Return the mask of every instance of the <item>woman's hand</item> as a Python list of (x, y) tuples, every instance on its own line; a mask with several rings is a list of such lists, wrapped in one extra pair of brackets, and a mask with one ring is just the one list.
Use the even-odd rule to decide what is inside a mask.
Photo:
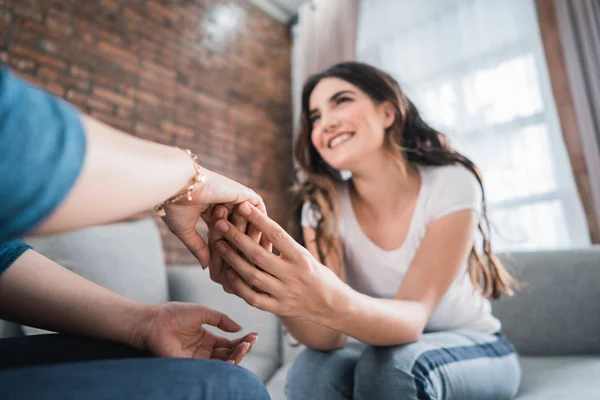
[(266, 214), (266, 208), (262, 199), (256, 192), (230, 179), (209, 170), (202, 170), (205, 180), (192, 194), (192, 200), (183, 199), (176, 203), (165, 207), (166, 215), (163, 219), (170, 231), (176, 235), (199, 261), (205, 269), (209, 264), (210, 258), (210, 251), (207, 244), (197, 231), (196, 226), (201, 217), (210, 228), (213, 222), (213, 212), (215, 204), (223, 204), (230, 213), (234, 206), (247, 200)]
[[(342, 301), (347, 286), (329, 269), (321, 264), (304, 248), (297, 243), (276, 223), (255, 207), (246, 202), (240, 205), (237, 211), (251, 224), (261, 231), (264, 237), (281, 253), (277, 256), (258, 244), (228, 221), (223, 219), (216, 222), (215, 227), (223, 236), (227, 242), (221, 240), (214, 246), (225, 261), (237, 274), (230, 270), (226, 273), (230, 284), (234, 292), (252, 306), (281, 316), (300, 317), (306, 318), (314, 322), (324, 324), (335, 312), (338, 302)], [(242, 257), (235, 249), (247, 258)]]
[(242, 328), (226, 315), (207, 308), (198, 304), (170, 302), (152, 308), (150, 316), (146, 318), (146, 322), (139, 325), (139, 331), (133, 337), (133, 346), (148, 351), (157, 356), (181, 358), (216, 359), (238, 364), (251, 349), (257, 338), (257, 333), (251, 333), (241, 338), (233, 340), (218, 336), (208, 331), (202, 324), (212, 325), (226, 332), (237, 332)]
[[(222, 285), (225, 292), (234, 294), (226, 274), (230, 267), (224, 261), (219, 251), (215, 251), (215, 244), (224, 238), (221, 233), (216, 230), (213, 223), (209, 228), (208, 236), (210, 252), (210, 263), (209, 267), (211, 280)], [(255, 226), (251, 224), (238, 212), (230, 213), (225, 206), (219, 205), (214, 208), (213, 222), (222, 219), (229, 219), (233, 225), (241, 232), (245, 233), (256, 243), (260, 243), (262, 247), (271, 253), (272, 246), (265, 237)]]

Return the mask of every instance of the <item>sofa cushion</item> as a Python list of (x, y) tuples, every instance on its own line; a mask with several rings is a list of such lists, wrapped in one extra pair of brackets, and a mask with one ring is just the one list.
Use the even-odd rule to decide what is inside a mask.
[(502, 329), (515, 345), (521, 354), (534, 355), (555, 355), (600, 354), (600, 335), (596, 334), (600, 329), (600, 314), (598, 310), (600, 299), (600, 247), (586, 249), (522, 253), (515, 253), (501, 258), (510, 270), (517, 271), (516, 275), (526, 286), (512, 298), (504, 296), (499, 300), (493, 302), (493, 312), (502, 322)]
[(576, 399), (593, 399), (598, 398), (600, 391), (600, 356), (555, 356), (553, 357), (522, 357), (521, 362), (523, 373), (522, 381), (517, 400), (553, 400)]
[[(167, 279), (162, 244), (157, 225), (153, 219), (149, 218), (139, 221), (118, 223), (88, 228), (66, 233), (35, 237), (25, 239), (36, 251), (74, 272), (100, 285), (132, 299), (149, 303), (162, 303), (168, 301)], [(28, 327), (23, 327), (26, 334), (42, 333), (44, 331)]]

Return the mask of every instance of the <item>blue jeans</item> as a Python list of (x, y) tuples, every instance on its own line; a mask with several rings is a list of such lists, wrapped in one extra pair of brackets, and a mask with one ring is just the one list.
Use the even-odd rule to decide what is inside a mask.
[(288, 400), (326, 399), (331, 400), (347, 399), (410, 400), (495, 400), (512, 399), (518, 391), (521, 375), (519, 360), (512, 344), (501, 334), (493, 335), (464, 330), (429, 333), (423, 334), (418, 342), (405, 345), (388, 347), (376, 347), (354, 342), (342, 349), (325, 352), (308, 349), (299, 355), (288, 374), (286, 389)]
[(58, 400), (73, 399), (98, 400), (102, 399), (151, 400), (168, 399), (205, 400), (261, 400), (270, 399), (263, 384), (255, 375), (244, 368), (220, 361), (183, 359), (155, 358), (146, 353), (114, 343), (62, 335), (46, 335), (33, 337), (4, 339), (0, 340), (0, 398), (8, 400), (15, 399), (54, 399)]

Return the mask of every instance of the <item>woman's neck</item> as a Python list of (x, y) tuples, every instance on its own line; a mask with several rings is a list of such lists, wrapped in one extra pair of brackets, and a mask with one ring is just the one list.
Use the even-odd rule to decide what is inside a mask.
[(382, 215), (389, 215), (405, 205), (404, 203), (413, 199), (413, 195), (418, 195), (421, 182), (420, 175), (417, 169), (409, 164), (405, 164), (407, 170), (402, 170), (396, 161), (389, 156), (390, 155), (385, 154), (378, 157), (373, 157), (357, 168), (352, 170), (352, 180), (351, 189), (353, 193), (353, 199), (370, 214), (375, 217)]

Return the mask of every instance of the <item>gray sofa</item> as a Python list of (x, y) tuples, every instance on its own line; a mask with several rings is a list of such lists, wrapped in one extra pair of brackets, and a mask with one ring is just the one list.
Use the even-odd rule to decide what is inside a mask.
[[(515, 344), (522, 356), (523, 378), (518, 400), (600, 399), (600, 247), (582, 250), (528, 253), (516, 253), (502, 258), (527, 285), (517, 296), (494, 302), (494, 313), (502, 319), (504, 332)], [(72, 270), (104, 286), (137, 300), (155, 303), (171, 300), (197, 302), (226, 313), (243, 326), (245, 331), (259, 331), (259, 339), (252, 353), (241, 364), (257, 374), (266, 384), (274, 400), (284, 399), (285, 376), (299, 348), (289, 347), (276, 317), (251, 308), (241, 300), (222, 291), (219, 286), (210, 281), (208, 273), (196, 266), (183, 266), (165, 267), (158, 228), (152, 219), (86, 229), (76, 232), (28, 240), (36, 250)], [(0, 321), (0, 337), (40, 333), (37, 329), (19, 326)]]

